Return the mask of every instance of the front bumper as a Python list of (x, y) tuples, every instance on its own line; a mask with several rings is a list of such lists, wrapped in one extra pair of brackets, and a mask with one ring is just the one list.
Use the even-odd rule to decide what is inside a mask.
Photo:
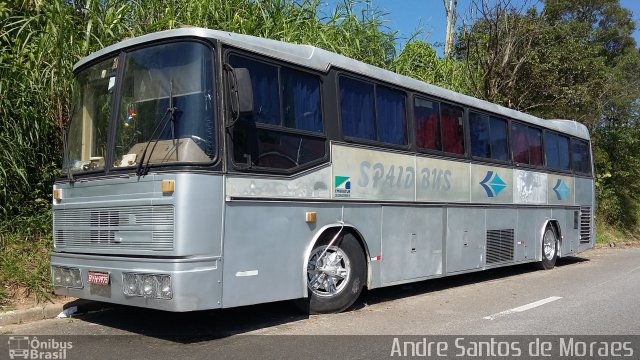
[[(59, 295), (70, 296), (84, 299), (170, 311), (181, 312), (221, 308), (222, 304), (222, 274), (221, 259), (216, 257), (208, 258), (168, 259), (123, 257), (77, 254), (54, 252), (51, 256), (51, 265), (81, 269), (82, 288), (54, 287), (54, 292)], [(173, 295), (171, 299), (159, 299), (125, 295), (123, 289), (123, 272), (128, 272), (170, 275)], [(88, 271), (109, 273), (109, 284), (105, 285), (88, 284)]]

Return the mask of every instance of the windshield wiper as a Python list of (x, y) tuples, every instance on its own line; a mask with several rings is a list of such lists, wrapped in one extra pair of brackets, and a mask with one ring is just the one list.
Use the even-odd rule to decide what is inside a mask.
[[(156, 146), (160, 139), (160, 135), (165, 129), (169, 119), (171, 122), (171, 128), (173, 144), (176, 149), (176, 156), (179, 154), (176, 146), (175, 129), (175, 114), (177, 107), (173, 106), (173, 82), (171, 79), (170, 83), (169, 106), (160, 121), (159, 121), (142, 153), (141, 158), (136, 170), (136, 175), (139, 177), (147, 175), (150, 163), (151, 157)], [(147, 151), (152, 141), (154, 143), (147, 157)], [(156, 136), (156, 132), (160, 129), (160, 125), (162, 125), (162, 131)], [(166, 115), (170, 115), (168, 119)], [(146, 156), (146, 162), (144, 161)]]

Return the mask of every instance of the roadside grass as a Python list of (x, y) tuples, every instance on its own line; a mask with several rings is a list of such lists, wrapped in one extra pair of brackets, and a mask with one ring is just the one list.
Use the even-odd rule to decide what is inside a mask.
[(9, 306), (15, 302), (30, 299), (38, 303), (52, 299), (52, 289), (50, 283), (49, 256), (52, 243), (51, 213), (48, 209), (36, 215), (15, 218), (7, 221), (0, 222), (0, 308)]
[(596, 245), (605, 246), (610, 246), (610, 244), (625, 244), (629, 243), (634, 244), (640, 244), (640, 228), (634, 231), (630, 231), (623, 229), (620, 227), (616, 227), (603, 223), (596, 223)]

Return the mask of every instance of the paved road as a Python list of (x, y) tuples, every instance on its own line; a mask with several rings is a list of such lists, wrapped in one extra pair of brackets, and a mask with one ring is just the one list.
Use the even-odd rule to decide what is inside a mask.
[[(49, 320), (0, 328), (0, 333), (15, 335), (143, 335), (134, 337), (117, 337), (121, 343), (126, 338), (133, 358), (145, 358), (153, 352), (156, 358), (174, 358), (186, 353), (198, 357), (214, 353), (223, 357), (247, 358), (257, 356), (254, 352), (257, 348), (274, 358), (291, 355), (292, 346), (305, 355), (323, 353), (322, 344), (316, 337), (267, 337), (238, 335), (541, 335), (640, 335), (640, 248), (622, 249), (597, 249), (572, 257), (559, 260), (556, 268), (550, 271), (533, 270), (529, 264), (369, 291), (362, 296), (353, 310), (336, 315), (310, 316), (302, 315), (288, 302), (284, 302), (231, 309), (180, 314), (126, 307), (121, 307), (72, 319)], [(370, 357), (371, 342), (388, 341), (373, 337), (350, 342), (348, 358)], [(111, 340), (103, 338), (101, 346), (109, 346)]]

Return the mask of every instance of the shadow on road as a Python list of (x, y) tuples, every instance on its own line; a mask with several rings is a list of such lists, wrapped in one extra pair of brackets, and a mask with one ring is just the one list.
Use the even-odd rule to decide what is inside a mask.
[[(78, 316), (77, 318), (83, 321), (123, 330), (127, 332), (179, 343), (195, 343), (224, 338), (234, 335), (247, 333), (252, 331), (308, 319), (308, 315), (303, 314), (289, 301), (218, 310), (202, 311), (186, 313), (175, 313), (134, 307), (109, 305), (108, 310)], [(481, 283), (537, 271), (530, 263), (472, 273), (365, 291), (350, 310), (352, 311), (383, 302), (450, 289), (471, 284)], [(566, 257), (558, 260), (556, 266), (560, 268), (588, 261), (588, 259), (577, 257)]]

